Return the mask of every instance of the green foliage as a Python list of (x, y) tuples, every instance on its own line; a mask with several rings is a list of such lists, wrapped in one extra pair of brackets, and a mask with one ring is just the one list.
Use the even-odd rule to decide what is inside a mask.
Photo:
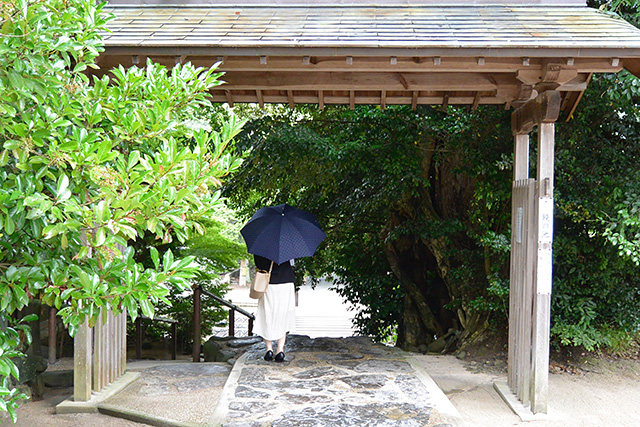
[[(238, 268), (238, 260), (248, 258), (245, 244), (240, 241), (239, 229), (241, 225), (235, 218), (234, 212), (227, 208), (217, 210), (216, 219), (201, 221), (207, 232), (203, 235), (194, 237), (186, 241), (184, 245), (175, 245), (179, 255), (183, 257), (194, 257), (200, 266), (196, 276), (191, 281), (193, 286), (197, 286), (218, 296), (223, 296), (227, 289), (227, 285), (220, 282), (220, 274)], [(193, 341), (193, 299), (191, 293), (185, 293), (176, 288), (172, 290), (168, 298), (171, 304), (160, 304), (157, 308), (158, 314), (179, 321), (177, 330), (179, 347), (185, 351), (190, 351)], [(226, 308), (222, 308), (207, 296), (203, 296), (201, 310), (201, 332), (204, 337), (212, 334), (213, 328), (227, 325), (228, 316)], [(155, 330), (148, 330), (150, 334), (167, 337), (168, 331), (168, 325), (155, 323)]]
[(0, 411), (6, 411), (10, 416), (14, 424), (17, 420), (17, 415), (18, 401), (29, 398), (14, 387), (14, 381), (19, 380), (19, 371), (14, 362), (14, 358), (23, 357), (22, 351), (31, 343), (31, 337), (28, 326), (23, 323), (30, 321), (36, 320), (36, 315), (31, 315), (27, 316), (18, 322), (14, 322), (12, 318), (8, 318), (0, 311), (0, 324), (4, 325), (8, 324), (11, 326), (4, 326), (0, 331), (0, 378), (2, 378), (2, 383), (0, 386)]
[[(505, 290), (487, 292), (490, 283), (505, 283), (505, 261), (508, 257), (509, 240), (508, 236), (510, 183), (510, 157), (504, 154), (511, 146), (509, 128), (503, 125), (504, 113), (488, 109), (483, 116), (470, 115), (461, 110), (450, 109), (447, 114), (433, 108), (419, 108), (416, 112), (404, 107), (391, 107), (384, 111), (374, 107), (316, 109), (300, 107), (293, 111), (278, 111), (249, 123), (238, 143), (240, 149), (252, 149), (252, 156), (228, 187), (226, 193), (247, 215), (264, 205), (287, 202), (315, 212), (329, 235), (320, 251), (311, 259), (303, 259), (297, 264), (314, 274), (334, 274), (339, 292), (351, 302), (365, 307), (355, 318), (360, 331), (383, 340), (387, 330), (394, 329), (403, 316), (407, 281), (416, 283), (421, 289), (428, 304), (441, 315), (441, 300), (455, 299), (448, 307), (476, 311), (504, 310)], [(440, 239), (447, 243), (443, 257), (455, 260), (445, 268), (457, 293), (448, 297), (437, 261), (428, 255), (432, 249), (427, 246)], [(447, 183), (455, 187), (448, 194)]]
[(135, 318), (140, 312), (152, 318), (158, 301), (167, 302), (171, 289), (190, 290), (191, 282), (201, 268), (194, 262), (195, 256), (178, 259), (170, 249), (162, 254), (152, 247), (150, 254), (153, 264), (147, 267), (136, 261), (130, 243), (148, 233), (163, 242), (184, 241), (205, 231), (202, 221), (213, 216), (223, 203), (218, 189), (223, 178), (239, 167), (241, 160), (226, 151), (230, 142), (243, 124), (232, 115), (214, 131), (208, 131), (193, 120), (194, 112), (209, 106), (208, 90), (220, 83), (216, 70), (178, 64), (171, 71), (149, 61), (144, 68), (119, 69), (92, 82), (83, 72), (96, 67), (94, 60), (103, 48), (98, 33), (110, 18), (91, 0), (18, 0), (0, 3), (0, 249), (0, 310), (8, 314), (25, 307), (32, 297), (58, 308), (71, 333), (86, 319), (93, 326), (103, 308), (117, 313), (125, 309)]

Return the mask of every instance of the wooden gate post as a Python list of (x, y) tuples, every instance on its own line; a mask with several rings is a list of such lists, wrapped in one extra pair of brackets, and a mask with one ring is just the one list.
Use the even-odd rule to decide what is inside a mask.
[(553, 208), (554, 202), (553, 196), (554, 174), (554, 123), (540, 123), (538, 131), (537, 193), (536, 207), (537, 214), (536, 228), (537, 242), (536, 265), (534, 279), (534, 296), (532, 342), (531, 408), (533, 413), (547, 413), (550, 327), (550, 309), (552, 281)]
[[(515, 137), (513, 214), (512, 223), (512, 249), (510, 271), (508, 385), (524, 405), (530, 404), (532, 413), (547, 413), (549, 354), (550, 317), (550, 301), (552, 282), (554, 144), (555, 122), (559, 116), (561, 96), (557, 91), (547, 90), (515, 111), (512, 116), (512, 130)], [(536, 170), (535, 191), (525, 190), (528, 181), (529, 132), (538, 125), (538, 153)], [(524, 209), (534, 212), (525, 213)], [(520, 239), (527, 239), (526, 244)]]

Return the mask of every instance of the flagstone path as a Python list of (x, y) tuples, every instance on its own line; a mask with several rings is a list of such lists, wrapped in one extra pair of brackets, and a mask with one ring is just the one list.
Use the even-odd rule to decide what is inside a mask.
[(286, 358), (284, 363), (263, 361), (264, 345), (256, 344), (237, 361), (228, 379), (209, 425), (229, 427), (255, 427), (268, 425), (276, 427), (365, 426), (386, 426), (409, 427), (433, 426), (441, 427), (462, 425), (460, 416), (445, 396), (409, 353), (397, 349), (371, 343), (370, 339), (361, 337), (312, 339), (306, 336), (291, 335), (285, 348)]

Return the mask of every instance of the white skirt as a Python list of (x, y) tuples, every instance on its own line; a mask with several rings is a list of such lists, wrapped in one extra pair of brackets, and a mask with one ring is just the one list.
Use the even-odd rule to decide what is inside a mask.
[(295, 291), (293, 282), (278, 284), (269, 284), (266, 292), (264, 296), (258, 300), (258, 307), (255, 317), (254, 328), (254, 332), (266, 340), (277, 340), (284, 337), (287, 332), (294, 330), (295, 326)]

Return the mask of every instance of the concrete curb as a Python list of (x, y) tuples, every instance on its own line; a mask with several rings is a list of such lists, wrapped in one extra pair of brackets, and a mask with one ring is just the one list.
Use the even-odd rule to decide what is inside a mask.
[(200, 427), (200, 424), (181, 422), (147, 414), (137, 411), (126, 409), (112, 405), (100, 404), (96, 407), (101, 414), (124, 419), (131, 421), (150, 425), (158, 427)]
[(56, 405), (56, 414), (90, 413), (98, 413), (98, 408), (97, 406), (107, 399), (115, 395), (134, 382), (139, 378), (140, 373), (127, 371), (121, 376), (102, 390), (103, 391), (92, 393), (90, 401), (74, 401), (73, 396)]
[(229, 404), (234, 399), (236, 387), (237, 384), (249, 353), (247, 351), (237, 359), (226, 381), (222, 392), (219, 398), (213, 414), (206, 426), (215, 427), (220, 427), (226, 420)]
[(429, 399), (434, 402), (434, 406), (437, 410), (437, 412), (445, 418), (445, 422), (454, 427), (464, 427), (465, 423), (459, 412), (443, 392), (414, 356), (408, 355), (410, 356), (406, 356), (406, 360), (412, 367), (415, 371), (416, 376), (425, 386), (429, 391)]

